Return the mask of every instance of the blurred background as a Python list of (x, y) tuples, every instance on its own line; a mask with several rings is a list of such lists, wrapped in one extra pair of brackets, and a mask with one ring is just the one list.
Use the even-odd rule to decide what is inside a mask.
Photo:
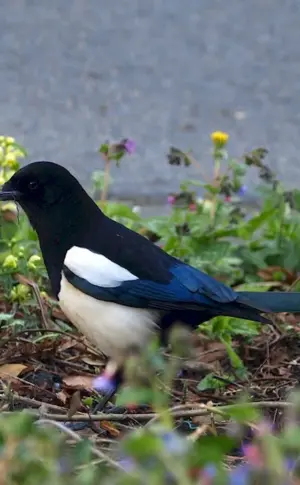
[(68, 167), (85, 185), (89, 184), (92, 171), (103, 168), (103, 161), (97, 152), (101, 143), (129, 137), (137, 142), (136, 154), (122, 161), (121, 167), (113, 170), (114, 183), (110, 192), (118, 198), (132, 199), (141, 204), (163, 203), (168, 193), (177, 190), (181, 179), (194, 176), (193, 168), (170, 167), (166, 158), (170, 145), (186, 150), (191, 149), (207, 174), (212, 172), (210, 132), (222, 129), (230, 134), (229, 150), (233, 156), (262, 145), (270, 150), (268, 162), (289, 186), (294, 187), (300, 178), (299, 150), (300, 146), (300, 22), (300, 4), (298, 0), (233, 0), (225, 3), (220, 0), (126, 0), (110, 2), (103, 0), (53, 0), (48, 2), (37, 0), (13, 0), (4, 4), (0, 21), (0, 58), (1, 64), (0, 87), (0, 134), (13, 136), (27, 148), (30, 161), (39, 159), (55, 161)]

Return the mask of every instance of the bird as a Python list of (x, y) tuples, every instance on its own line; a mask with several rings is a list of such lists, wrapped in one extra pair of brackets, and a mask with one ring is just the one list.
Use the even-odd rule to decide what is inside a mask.
[(271, 322), (267, 314), (283, 312), (300, 312), (300, 294), (296, 292), (259, 292), (237, 291), (203, 272), (169, 254), (145, 237), (110, 218), (104, 213), (71, 172), (61, 165), (50, 161), (35, 161), (19, 169), (2, 187), (0, 200), (12, 200), (21, 206), (37, 234), (53, 295), (72, 324), (87, 337), (89, 341), (107, 357), (116, 375), (123, 367), (131, 350), (141, 351), (155, 332), (164, 340), (173, 324), (178, 321), (192, 329), (216, 316), (226, 316), (255, 321), (264, 324)]

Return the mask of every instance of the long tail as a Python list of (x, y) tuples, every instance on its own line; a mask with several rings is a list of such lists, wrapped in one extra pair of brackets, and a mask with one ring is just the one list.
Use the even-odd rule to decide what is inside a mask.
[(256, 308), (262, 309), (263, 312), (278, 313), (285, 312), (296, 313), (300, 312), (300, 292), (245, 292), (237, 292), (242, 301)]

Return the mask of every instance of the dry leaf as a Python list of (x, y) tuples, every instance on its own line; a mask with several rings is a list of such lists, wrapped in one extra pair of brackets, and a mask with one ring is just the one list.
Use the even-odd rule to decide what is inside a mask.
[(217, 361), (219, 361), (225, 358), (227, 354), (226, 349), (223, 343), (219, 342), (210, 342), (202, 352), (201, 349), (198, 349), (198, 353), (200, 360), (202, 363), (211, 364)]
[(56, 396), (63, 404), (67, 404), (66, 403), (69, 397), (67, 393), (64, 391), (60, 391), (56, 393)]
[(83, 390), (93, 389), (92, 382), (94, 380), (94, 376), (78, 375), (75, 375), (71, 376), (67, 376), (63, 378), (63, 382), (68, 388), (82, 390)]
[(74, 347), (77, 345), (78, 345), (78, 341), (70, 337), (63, 340), (59, 345), (57, 349), (59, 352), (64, 351)]
[(81, 360), (85, 363), (92, 366), (97, 366), (97, 367), (105, 365), (104, 364), (104, 360), (100, 358), (94, 358), (94, 359), (86, 355), (81, 357)]
[(69, 319), (66, 316), (59, 307), (55, 307), (53, 308), (52, 309), (51, 316), (54, 318), (61, 320), (67, 323), (70, 323)]
[[(275, 279), (274, 277), (276, 273), (281, 273), (284, 277), (284, 281), (282, 281), (282, 283), (284, 282), (290, 285), (294, 283), (296, 281), (297, 277), (297, 273), (293, 272), (281, 267), (282, 266), (269, 266), (269, 267), (259, 270), (257, 274), (265, 281), (269, 281), (271, 282)], [(275, 280), (274, 284), (279, 284)]]
[(0, 367), (0, 378), (4, 380), (9, 381), (13, 380), (13, 378), (18, 377), (24, 370), (28, 368), (27, 366), (19, 363), (14, 363), (10, 364), (5, 364), (1, 366)]
[(69, 409), (67, 414), (70, 419), (82, 406), (81, 398), (80, 395), (80, 391), (76, 391), (72, 396), (70, 400), (70, 404)]
[(101, 351), (94, 347), (90, 341), (84, 336), (82, 336), (82, 342), (88, 349), (89, 353), (90, 353), (98, 357), (102, 357), (103, 355)]
[(112, 437), (117, 438), (120, 436), (120, 431), (109, 421), (101, 421), (100, 423), (100, 427), (108, 432)]

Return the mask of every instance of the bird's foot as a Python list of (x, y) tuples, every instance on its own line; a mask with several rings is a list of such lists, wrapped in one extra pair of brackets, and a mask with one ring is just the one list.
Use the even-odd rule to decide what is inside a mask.
[(93, 409), (91, 414), (95, 414), (97, 412), (102, 411), (108, 402), (114, 395), (116, 391), (118, 386), (118, 382), (117, 375), (119, 370), (117, 365), (114, 361), (109, 361), (101, 375), (97, 377), (93, 380), (93, 388), (100, 393), (104, 394), (103, 398), (99, 401)]

